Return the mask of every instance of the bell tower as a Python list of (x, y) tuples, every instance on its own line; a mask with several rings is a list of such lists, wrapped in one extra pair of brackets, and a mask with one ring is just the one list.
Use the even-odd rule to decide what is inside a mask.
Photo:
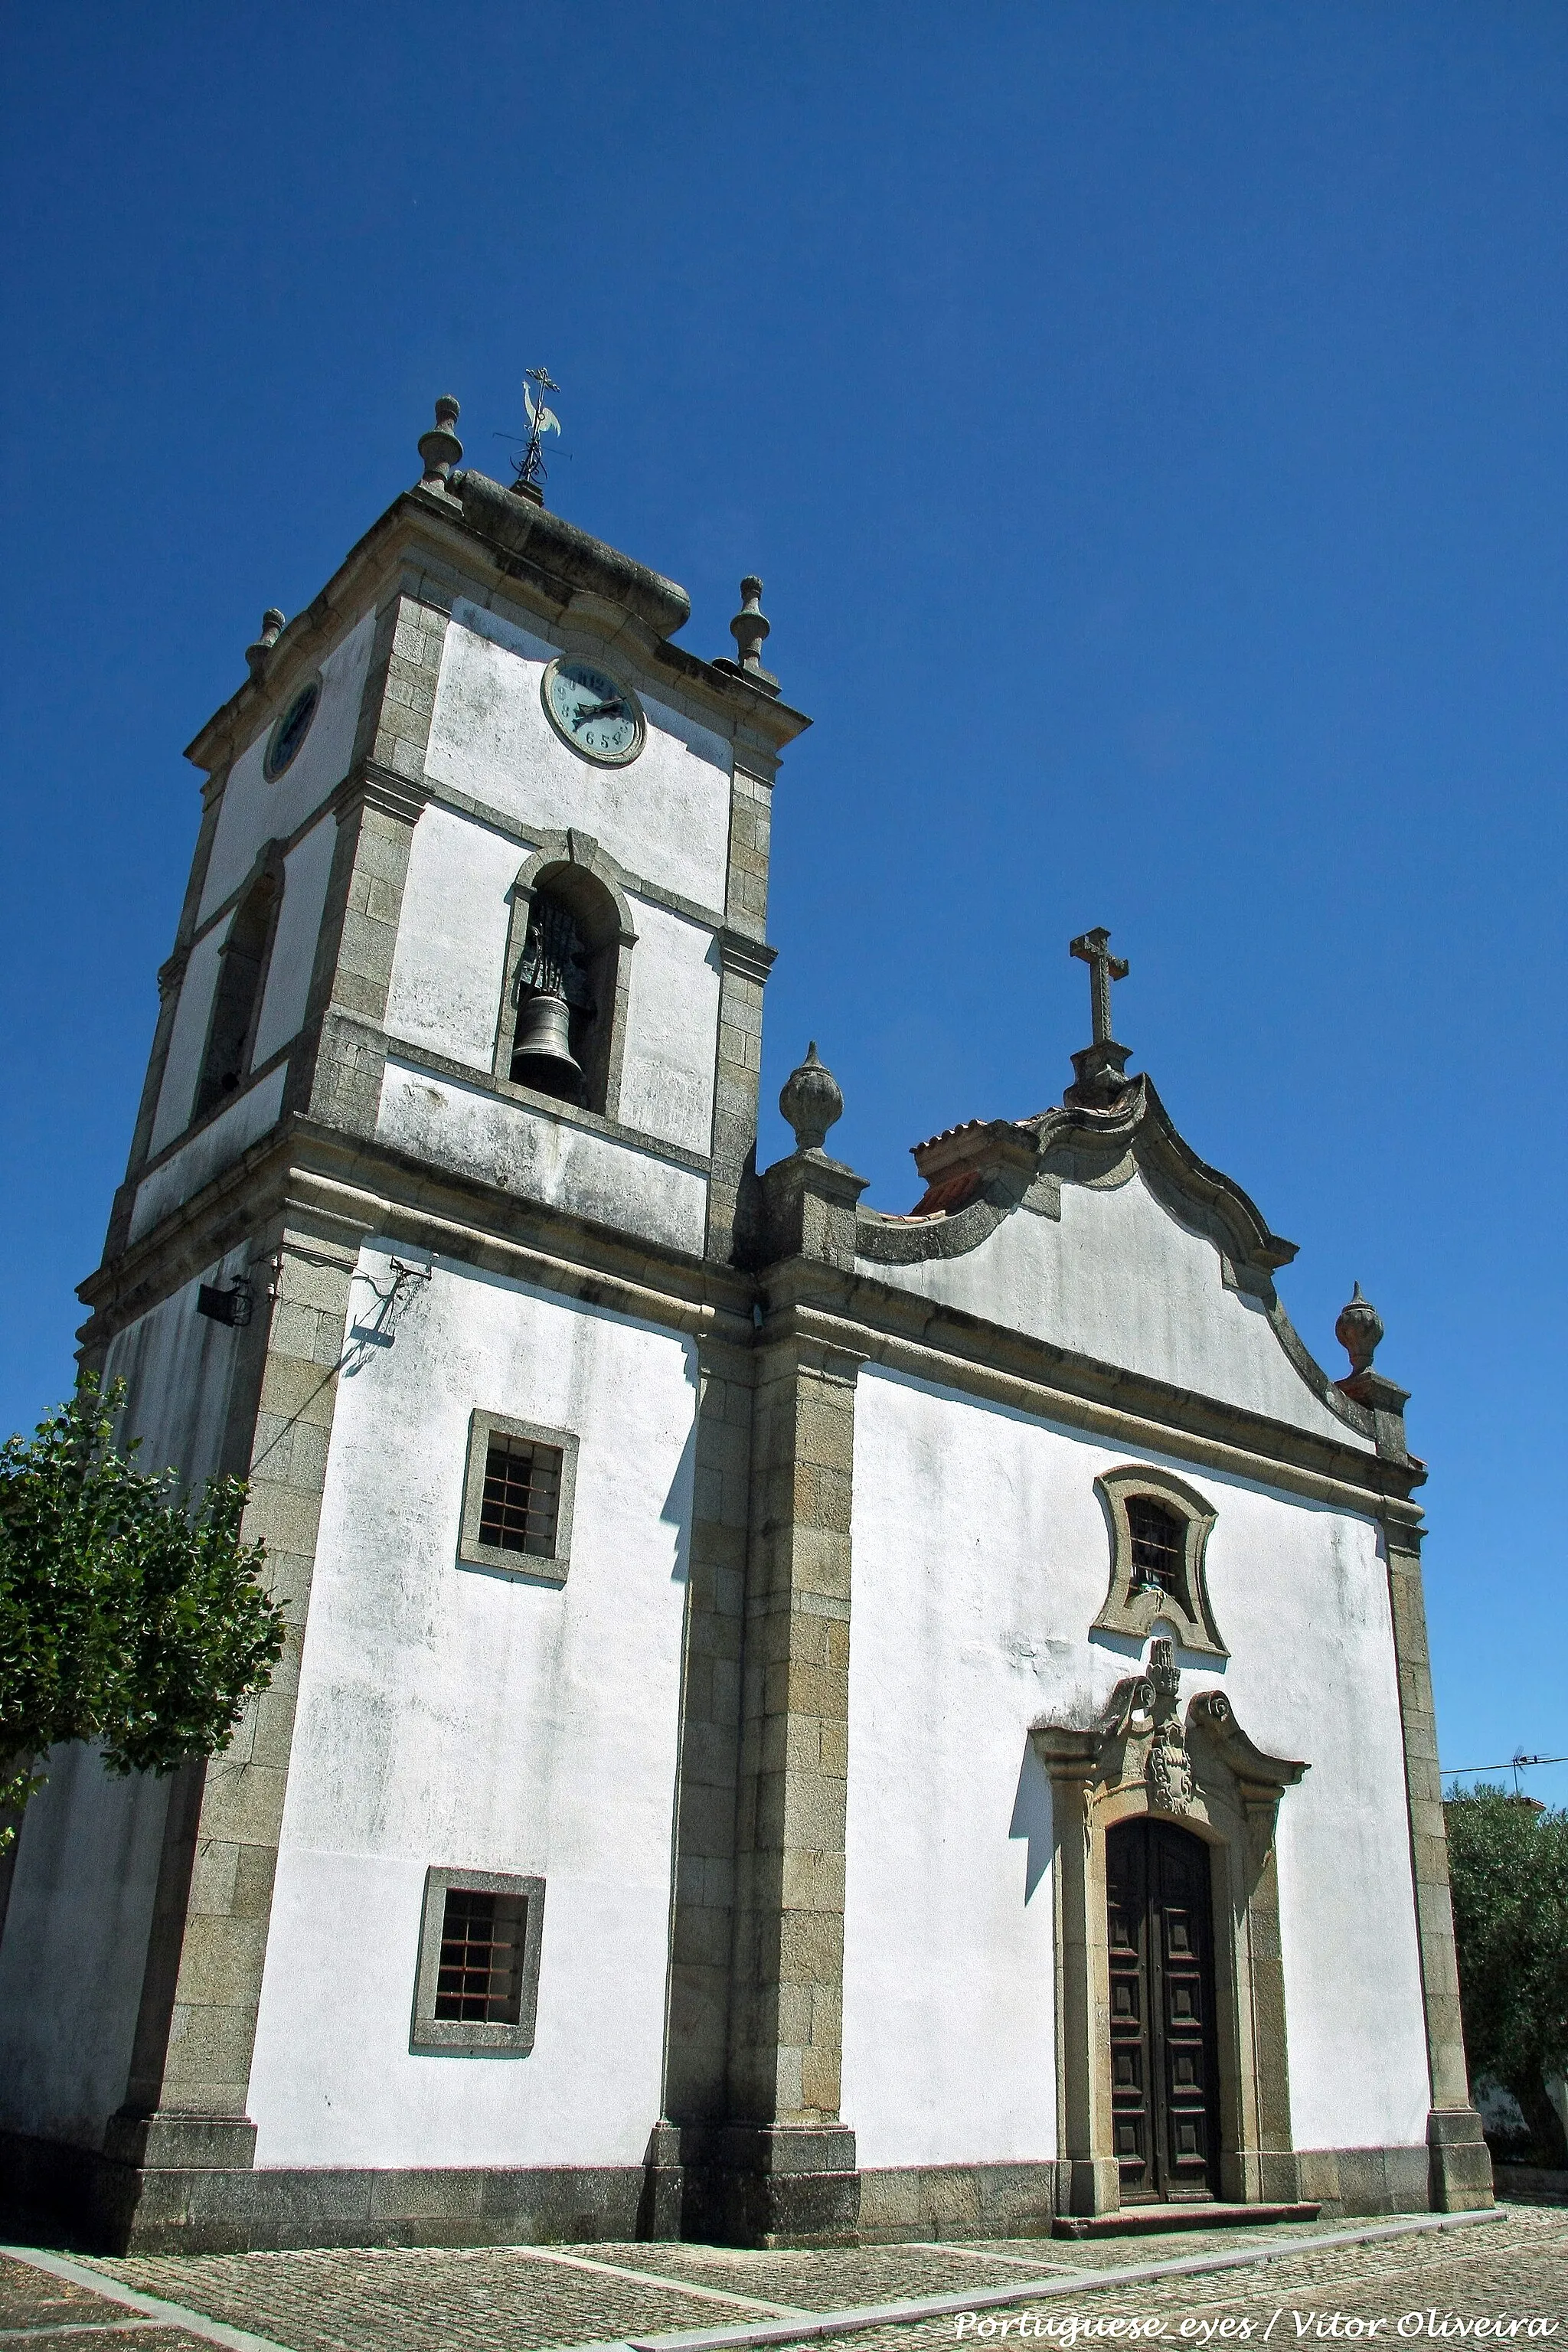
[[(772, 793), (782, 752), (807, 724), (762, 664), (761, 582), (744, 581), (732, 657), (707, 661), (675, 642), (690, 612), (683, 589), (547, 509), (536, 464), (510, 488), (461, 467), (458, 402), (444, 398), (418, 446), (423, 467), (301, 614), (266, 613), (242, 685), (190, 744), (204, 810), (127, 1169), (100, 1269), (85, 1283), (84, 1361), (127, 1386), (127, 1426), (190, 1482), (238, 1474), (290, 1625), (286, 1659), (224, 1756), (164, 1781), (109, 1782), (83, 1758), (56, 1774), (29, 1817), (9, 1938), (41, 1995), (40, 2048), (73, 2047), (68, 1963), (28, 1864), (79, 1882), (106, 2023), (79, 2060), (31, 2056), (29, 2134), (77, 2146), (105, 2232), (119, 2243), (274, 2243), (300, 2173), (372, 2183), (383, 2206), (431, 2167), (482, 2200), (519, 2182), (503, 2229), (533, 2231), (567, 2173), (611, 2201), (581, 2227), (631, 2234), (657, 2119), (722, 2107), (747, 1483), (753, 1263), (763, 1228), (755, 1159)], [(449, 1921), (509, 1920), (530, 1988), (499, 1993), (495, 2032), (442, 2018), (435, 1966)], [(387, 1993), (320, 2032), (346, 1979), (319, 1930), (334, 1915)], [(396, 2237), (403, 2217), (345, 2227)]]
[[(781, 751), (805, 725), (762, 665), (761, 582), (744, 581), (734, 657), (705, 662), (672, 642), (690, 612), (684, 590), (549, 512), (534, 476), (509, 488), (458, 466), (458, 403), (444, 398), (420, 446), (424, 476), (371, 530), (310, 606), (289, 622), (269, 609), (238, 693), (201, 730), (187, 754), (205, 774), (205, 812), (133, 1144), (110, 1238), (110, 1261), (227, 1162), (291, 1119), (411, 1151), (543, 1202), (722, 1263), (745, 1251), (753, 1170), (772, 790)], [(442, 1088), (464, 1106), (456, 1120), (434, 1113)]]

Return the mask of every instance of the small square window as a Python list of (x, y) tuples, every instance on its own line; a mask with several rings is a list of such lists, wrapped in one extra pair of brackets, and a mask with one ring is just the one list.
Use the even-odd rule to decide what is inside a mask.
[(563, 1449), (492, 1431), (488, 1441), (479, 1526), (480, 1543), (553, 1559), (558, 1528)]
[(533, 2045), (545, 1882), (540, 1878), (433, 1868), (427, 1872), (411, 2043), (415, 2050), (524, 2055)]
[(458, 1557), (462, 1562), (515, 1576), (563, 1583), (569, 1563), (578, 1442), (574, 1434), (476, 1410), (471, 1416)]
[(449, 1885), (446, 1892), (434, 2015), (437, 2019), (516, 2024), (518, 2021), (527, 1916), (527, 1899), (521, 1895)]

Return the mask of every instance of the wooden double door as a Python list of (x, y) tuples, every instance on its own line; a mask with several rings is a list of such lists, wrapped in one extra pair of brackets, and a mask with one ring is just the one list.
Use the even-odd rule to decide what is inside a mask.
[(1215, 2197), (1218, 2192), (1219, 2133), (1212, 1913), (1208, 1849), (1199, 1838), (1167, 1822), (1142, 1816), (1112, 1828), (1106, 1836), (1113, 2144), (1123, 2204)]

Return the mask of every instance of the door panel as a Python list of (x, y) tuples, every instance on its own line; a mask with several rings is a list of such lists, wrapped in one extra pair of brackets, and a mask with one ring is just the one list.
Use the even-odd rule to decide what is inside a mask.
[(1110, 1951), (1112, 2137), (1124, 2203), (1213, 2196), (1217, 2192), (1218, 2130), (1209, 1858), (1203, 1842), (1171, 1824), (1145, 1817), (1120, 1825), (1107, 1838), (1108, 1939)]
[(1107, 1864), (1113, 2151), (1120, 2166), (1122, 2199), (1154, 2196), (1153, 2179), (1155, 2122), (1150, 2099), (1152, 2078), (1150, 2005), (1148, 1857), (1145, 1841), (1117, 1829), (1107, 1839)]

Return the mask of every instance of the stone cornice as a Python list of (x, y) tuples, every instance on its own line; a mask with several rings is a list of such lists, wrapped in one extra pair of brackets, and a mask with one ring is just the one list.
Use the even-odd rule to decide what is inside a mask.
[(762, 1277), (765, 1338), (777, 1319), (887, 1368), (1081, 1429), (1140, 1454), (1157, 1454), (1303, 1495), (1358, 1513), (1422, 1523), (1410, 1496), (1426, 1476), (1423, 1465), (1385, 1457), (1124, 1369), (1113, 1367), (867, 1276), (794, 1258), (771, 1265)]
[[(672, 615), (684, 592), (564, 521), (474, 474), (463, 477), (461, 497), (417, 487), (401, 493), (362, 537), (309, 606), (289, 620), (271, 648), (259, 677), (247, 679), (196, 733), (184, 755), (204, 771), (215, 770), (250, 741), (300, 678), (316, 667), (335, 638), (394, 583), (403, 560), (430, 558), (449, 581), (446, 600), (468, 587), (485, 596), (516, 589), (557, 628), (565, 624), (574, 599), (595, 598), (617, 605), (643, 639), (643, 656), (668, 677), (670, 696), (719, 733), (746, 740), (752, 748), (738, 755), (748, 768), (768, 763), (812, 723), (805, 715), (660, 636), (647, 614)], [(513, 509), (529, 520), (515, 549), (497, 535), (500, 520), (513, 525)]]
[(379, 1145), (368, 1145), (296, 1116), (288, 1118), (79, 1286), (79, 1295), (93, 1313), (78, 1336), (88, 1349), (97, 1348), (292, 1205), (320, 1219), (336, 1220), (345, 1233), (377, 1234), (706, 1339), (751, 1346), (752, 1286), (737, 1271), (613, 1231)]
[(717, 932), (721, 968), (762, 985), (766, 983), (778, 953), (777, 948), (725, 927)]
[(369, 806), (412, 826), (416, 824), (430, 796), (425, 787), (398, 775), (372, 759), (361, 761), (330, 795), (324, 806), (341, 822), (363, 806)]
[[(366, 1145), (294, 1115), (82, 1284), (79, 1295), (93, 1311), (81, 1339), (96, 1348), (298, 1200), (363, 1227), (644, 1318), (745, 1348), (788, 1340), (863, 1360), (1079, 1429), (1134, 1454), (1163, 1455), (1383, 1520), (1394, 1539), (1413, 1548), (1422, 1519), (1411, 1495), (1426, 1477), (1421, 1465), (1390, 1459), (1005, 1328), (867, 1276), (795, 1257), (775, 1262), (760, 1279), (648, 1241), (637, 1240), (380, 1145)], [(760, 1292), (765, 1318), (753, 1334), (751, 1309)]]

